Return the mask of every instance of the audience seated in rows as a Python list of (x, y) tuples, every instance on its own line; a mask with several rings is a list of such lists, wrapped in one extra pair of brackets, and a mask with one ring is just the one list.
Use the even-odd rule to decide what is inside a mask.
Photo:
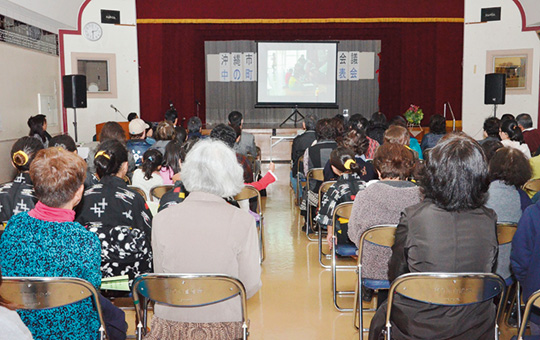
[(488, 141), (501, 141), (499, 133), (500, 131), (501, 122), (498, 118), (494, 117), (489, 117), (484, 121), (483, 126), (483, 139), (478, 142), (482, 145)]
[(77, 208), (77, 221), (99, 236), (102, 247), (102, 277), (109, 277), (123, 275), (128, 275), (131, 280), (137, 276), (152, 270), (152, 254), (150, 241), (152, 216), (142, 196), (128, 189), (127, 185), (123, 179), (127, 171), (127, 151), (123, 144), (116, 140), (109, 140), (99, 145), (94, 161), (100, 182), (85, 191), (83, 199)]
[[(413, 172), (415, 163), (413, 153), (402, 145), (390, 143), (385, 143), (378, 148), (373, 163), (381, 180), (369, 182), (366, 189), (357, 193), (354, 202), (348, 227), (348, 238), (358, 247), (361, 234), (376, 225), (387, 224), (397, 224), (401, 213), (406, 207), (416, 204), (422, 200), (419, 188), (413, 183), (408, 180)], [(388, 280), (386, 263), (390, 256), (390, 250), (384, 247), (368, 244), (364, 246), (362, 262), (365, 266), (363, 268), (363, 277), (378, 280)]]
[(149, 149), (156, 149), (160, 151), (163, 156), (165, 153), (165, 149), (168, 143), (176, 138), (176, 132), (173, 125), (167, 121), (163, 121), (158, 124), (154, 137), (156, 141)]
[(368, 125), (363, 127), (366, 129), (366, 135), (375, 140), (380, 144), (383, 144), (384, 133), (388, 127), (387, 120), (386, 116), (381, 112), (376, 112), (371, 115), (371, 118)]
[(42, 114), (38, 114), (38, 115), (30, 117), (27, 122), (30, 129), (29, 136), (33, 137), (37, 139), (43, 143), (44, 148), (48, 148), (51, 135), (47, 131), (47, 123), (46, 116)]
[[(113, 121), (109, 121), (104, 124), (101, 130), (99, 139), (101, 144), (102, 143), (109, 140), (116, 140), (123, 144), (122, 145), (126, 146), (126, 138), (125, 133), (122, 127), (119, 123)], [(94, 143), (88, 144), (90, 150), (88, 156), (86, 160), (87, 161), (88, 171), (91, 173), (96, 173), (96, 169), (94, 165), (94, 161), (98, 143)], [(128, 175), (132, 174), (136, 167), (135, 160), (132, 153), (128, 153), (128, 169), (126, 173)]]
[(393, 126), (400, 126), (406, 129), (407, 129), (409, 140), (408, 146), (418, 154), (418, 158), (423, 161), (423, 153), (420, 144), (416, 138), (412, 136), (407, 126), (407, 122), (403, 116), (395, 116), (390, 122), (390, 127)]
[(255, 141), (253, 134), (248, 133), (243, 130), (243, 122), (244, 122), (242, 114), (238, 111), (232, 111), (228, 116), (229, 125), (233, 127), (239, 127), (241, 130), (241, 135), (239, 141), (235, 142), (234, 148), (235, 152), (239, 153), (245, 156), (249, 155), (253, 157), (257, 157), (257, 153)]
[[(10, 219), (0, 241), (0, 262), (6, 276), (53, 277), (57, 276), (81, 278), (90, 282), (98, 290), (101, 282), (101, 247), (99, 237), (74, 221), (75, 215), (73, 209), (80, 201), (84, 191), (85, 167), (84, 161), (76, 155), (60, 148), (49, 148), (38, 152), (30, 167), (30, 172), (36, 195), (40, 199), (33, 210), (18, 214)], [(97, 312), (93, 309), (92, 300), (88, 298), (77, 303), (58, 308), (39, 310), (20, 310), (19, 314), (32, 333), (35, 339), (97, 339), (100, 325)], [(124, 318), (123, 312), (109, 304), (103, 308), (116, 309), (116, 314)], [(127, 326), (122, 319), (124, 339)]]
[[(405, 208), (396, 231), (396, 237), (389, 266), (388, 275), (391, 281), (404, 273), (427, 272), (491, 272), (496, 260), (497, 254), (496, 213), (484, 206), (489, 183), (487, 162), (479, 144), (465, 134), (450, 134), (439, 142), (426, 156), (425, 172), (421, 182), (422, 191), (425, 197), (422, 202)], [(496, 308), (492, 301), (457, 307), (451, 307), (421, 303), (396, 295), (392, 309), (392, 336), (397, 339), (409, 339), (421, 337), (427, 339), (493, 339)], [(371, 322), (369, 339), (378, 339), (385, 326), (385, 320), (387, 305), (383, 304), (377, 311)]]
[[(163, 185), (164, 183), (162, 176), (160, 175), (160, 171), (162, 167), (163, 161), (163, 157), (160, 151), (156, 149), (149, 149), (144, 153), (143, 158), (142, 166), (134, 171), (132, 179), (132, 185), (142, 189), (145, 194), (147, 199), (150, 199), (150, 190), (154, 187)], [(170, 144), (175, 142), (171, 142)]]
[[(368, 120), (360, 114), (355, 114), (350, 117), (348, 124), (350, 129), (364, 129), (365, 130), (369, 124)], [(369, 143), (368, 149), (366, 150), (365, 155), (366, 159), (371, 160), (373, 159), (376, 149), (379, 147), (380, 143), (374, 139), (366, 135), (366, 137)]]
[[(190, 194), (183, 202), (160, 212), (153, 221), (152, 238), (152, 245), (155, 252), (154, 261), (156, 273), (219, 272), (239, 278), (245, 286), (248, 298), (253, 296), (261, 286), (257, 231), (253, 217), (247, 213), (228, 204), (223, 198), (233, 196), (241, 191), (243, 184), (243, 171), (237, 161), (234, 151), (222, 142), (214, 140), (204, 140), (196, 143), (188, 154), (182, 166), (181, 175), (182, 181)], [(195, 332), (207, 339), (225, 338), (230, 339), (241, 337), (240, 308), (236, 297), (222, 303), (195, 308), (178, 308), (157, 304), (154, 310), (150, 334), (146, 339), (170, 339)]]
[(438, 114), (430, 116), (430, 122), (429, 124), (430, 132), (423, 136), (422, 141), (420, 145), (423, 153), (428, 149), (433, 148), (438, 142), (446, 133), (446, 119), (442, 116)]
[[(365, 154), (367, 150), (369, 143), (364, 133), (364, 128), (357, 128), (355, 129), (350, 129), (340, 140), (339, 145), (349, 149), (355, 153), (355, 159), (358, 169), (356, 172), (360, 179), (367, 182), (378, 177), (371, 162), (367, 161)], [(339, 175), (335, 173), (331, 167), (330, 161), (329, 159), (324, 168), (324, 181), (336, 180)]]
[(129, 122), (129, 128), (130, 140), (126, 141), (126, 146), (128, 150), (132, 155), (134, 159), (136, 167), (140, 167), (142, 163), (143, 154), (153, 145), (146, 140), (146, 131), (150, 126), (141, 119), (136, 118)]
[(346, 223), (342, 223), (334, 229), (333, 222), (333, 216), (335, 208), (341, 203), (353, 201), (358, 192), (365, 188), (365, 183), (360, 176), (365, 168), (358, 164), (353, 151), (343, 146), (339, 146), (338, 148), (333, 150), (330, 156), (329, 164), (332, 170), (338, 177), (336, 181), (323, 196), (320, 208), (315, 220), (321, 226), (326, 228), (328, 232), (327, 239), (331, 249), (333, 246), (332, 238), (335, 233), (338, 239), (337, 243), (344, 244), (349, 243), (347, 235), (347, 227)]
[(531, 153), (528, 146), (524, 142), (522, 133), (516, 121), (511, 119), (507, 119), (503, 121), (502, 120), (499, 136), (500, 134), (501, 142), (505, 147), (511, 147), (520, 150), (529, 160), (531, 157)]
[(533, 124), (532, 119), (530, 115), (526, 113), (522, 113), (517, 116), (516, 119), (518, 126), (522, 132), (523, 136), (523, 140), (529, 148), (531, 155), (537, 155), (537, 151), (540, 147), (540, 130), (533, 128)]
[(0, 222), (5, 225), (11, 217), (21, 212), (26, 212), (33, 208), (37, 202), (33, 187), (33, 183), (29, 173), (30, 166), (38, 151), (43, 150), (43, 144), (37, 139), (33, 137), (22, 137), (14, 143), (11, 149), (10, 156), (12, 164), (17, 169), (17, 174), (15, 178), (12, 182), (4, 184), (0, 187)]
[[(497, 150), (489, 162), (489, 169), (490, 183), (488, 191), (488, 198), (485, 205), (488, 208), (493, 209), (497, 216), (497, 222), (517, 223), (520, 219), (523, 211), (532, 203), (528, 195), (520, 188), (531, 178), (531, 171), (529, 163), (525, 156), (521, 151), (508, 147), (504, 147)], [(511, 277), (510, 264), (510, 258), (511, 244), (500, 245), (498, 256), (497, 264), (495, 272), (505, 279)]]

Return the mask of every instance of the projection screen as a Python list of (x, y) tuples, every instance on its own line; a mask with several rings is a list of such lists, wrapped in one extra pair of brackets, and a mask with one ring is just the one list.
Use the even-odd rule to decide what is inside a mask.
[(257, 42), (258, 73), (257, 92), (257, 102), (256, 107), (337, 107), (336, 100), (336, 72), (337, 42)]

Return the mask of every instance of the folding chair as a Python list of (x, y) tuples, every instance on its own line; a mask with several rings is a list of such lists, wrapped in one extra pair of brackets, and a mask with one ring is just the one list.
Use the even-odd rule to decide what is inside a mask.
[[(319, 261), (320, 265), (324, 268), (331, 268), (331, 265), (324, 264), (323, 261), (323, 256), (327, 259), (331, 258), (331, 254), (327, 254), (323, 252), (322, 247), (323, 249), (323, 228), (319, 223), (318, 241)], [(322, 183), (319, 192), (318, 208), (320, 209), (321, 207), (322, 199), (324, 195), (332, 185), (336, 183), (336, 181), (327, 181)]]
[(260, 264), (264, 261), (265, 256), (264, 239), (264, 225), (262, 209), (262, 201), (260, 193), (257, 189), (250, 185), (245, 185), (241, 192), (234, 197), (235, 201), (251, 200), (249, 199), (257, 197), (257, 203), (256, 212), (259, 216), (259, 220), (257, 224), (258, 234), (259, 238), (260, 258)]
[[(360, 331), (360, 339), (362, 339), (362, 332), (369, 332), (369, 328), (363, 328), (363, 312), (364, 312), (361, 295), (362, 295), (362, 286), (373, 290), (386, 289), (390, 289), (390, 282), (387, 280), (377, 280), (366, 278), (364, 278), (362, 270), (362, 262), (363, 252), (366, 242), (375, 245), (383, 247), (392, 247), (395, 241), (395, 237), (396, 225), (377, 225), (365, 231), (362, 235), (359, 242), (357, 269), (357, 282), (355, 294), (354, 309), (354, 314), (355, 312), (353, 323), (356, 328), (356, 321), (359, 320), (358, 327)], [(375, 311), (375, 309), (365, 310), (368, 311)], [(382, 266), (387, 264), (381, 263)]]
[[(511, 277), (504, 278), (507, 289), (506, 295), (506, 299), (503, 304), (503, 310), (501, 313), (501, 320), (498, 322), (505, 322), (509, 326), (508, 322), (514, 303), (517, 303), (517, 301), (521, 301), (520, 287), (519, 282), (514, 280), (513, 276), (509, 276)], [(498, 244), (499, 246), (509, 244), (511, 243), (514, 235), (517, 230), (517, 224), (513, 223), (499, 222), (497, 225), (497, 232)], [(518, 329), (521, 324), (521, 309), (517, 307), (517, 315)], [(513, 291), (512, 295), (509, 293)]]
[(143, 197), (146, 202), (147, 200), (146, 194), (143, 189), (136, 186), (130, 185), (128, 185), (128, 188), (135, 192), (139, 194)]
[[(500, 276), (490, 273), (409, 273), (401, 276), (394, 280), (390, 288), (388, 299), (388, 304), (386, 316), (386, 330), (385, 339), (391, 339), (391, 316), (392, 306), (396, 293), (406, 298), (433, 305), (448, 306), (462, 306), (479, 303), (491, 300), (497, 296), (502, 295), (500, 301), (504, 300), (505, 288), (504, 280)], [(498, 325), (497, 321), (501, 310), (501, 302), (499, 302), (496, 316), (494, 322), (495, 326), (495, 339), (498, 339)]]
[(300, 206), (301, 202), (301, 193), (306, 184), (303, 173), (302, 174), (301, 167), (299, 166), (303, 165), (303, 156), (300, 156), (297, 163), (297, 173), (295, 174), (296, 178), (296, 195), (295, 197), (297, 206)]
[(141, 340), (143, 335), (146, 335), (147, 327), (147, 314), (148, 302), (151, 301), (171, 306), (182, 307), (199, 307), (217, 303), (239, 296), (242, 309), (242, 319), (243, 339), (248, 339), (248, 329), (247, 300), (245, 289), (243, 285), (238, 279), (222, 274), (191, 274), (145, 274), (135, 279), (132, 290), (134, 302), (138, 318), (137, 333), (138, 339)]
[(313, 230), (312, 210), (314, 208), (310, 205), (309, 198), (309, 192), (315, 188), (310, 187), (310, 181), (318, 181), (323, 182), (324, 180), (323, 168), (313, 168), (308, 171), (306, 178), (307, 193), (306, 194), (306, 236), (309, 241), (318, 241), (318, 238), (313, 238), (309, 236), (310, 232), (318, 233)]
[(332, 278), (333, 300), (335, 308), (339, 311), (344, 312), (349, 312), (354, 310), (351, 308), (344, 308), (340, 306), (337, 301), (338, 296), (343, 295), (353, 295), (355, 291), (339, 291), (337, 287), (337, 270), (347, 270), (352, 271), (356, 269), (356, 266), (352, 265), (337, 265), (337, 256), (350, 257), (357, 254), (357, 250), (356, 246), (347, 244), (343, 245), (337, 244), (337, 237), (335, 233), (335, 228), (339, 218), (349, 219), (352, 211), (353, 202), (345, 202), (340, 204), (335, 208), (333, 218), (334, 234), (332, 238), (333, 242), (332, 253), (332, 260), (331, 264)]
[(523, 316), (523, 321), (519, 329), (518, 335), (511, 338), (513, 340), (524, 340), (528, 339), (531, 340), (536, 339), (540, 339), (540, 336), (525, 336), (526, 328), (527, 330), (527, 325), (531, 310), (533, 307), (540, 308), (540, 289), (531, 295), (528, 300), (526, 304), (525, 309)]
[(174, 188), (174, 185), (162, 185), (158, 186), (155, 186), (150, 189), (150, 200), (153, 201), (155, 197), (159, 201), (163, 195)]
[(19, 309), (32, 310), (46, 309), (60, 307), (78, 302), (87, 298), (92, 298), (95, 305), (100, 323), (99, 333), (101, 340), (105, 339), (107, 335), (99, 298), (99, 294), (93, 285), (87, 281), (79, 278), (67, 277), (3, 277), (0, 289), (0, 295), (16, 305)]

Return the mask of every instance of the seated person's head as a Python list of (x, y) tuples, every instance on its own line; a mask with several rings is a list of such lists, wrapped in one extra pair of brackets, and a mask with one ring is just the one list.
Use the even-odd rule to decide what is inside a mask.
[(86, 176), (86, 164), (84, 160), (75, 154), (61, 148), (48, 148), (38, 152), (30, 167), (30, 174), (34, 187), (35, 193), (40, 202), (50, 207), (59, 208), (71, 209), (78, 204), (82, 196), (84, 188), (84, 183)]
[(199, 117), (194, 116), (189, 119), (187, 125), (188, 130), (188, 134), (191, 134), (200, 132), (202, 129), (202, 122)]
[(364, 128), (365, 130), (365, 126), (362, 124), (362, 120), (363, 118), (365, 119), (361, 114), (357, 113), (355, 114), (354, 114), (349, 118), (348, 125), (349, 130), (352, 129)]
[(24, 172), (29, 170), (31, 164), (37, 152), (43, 149), (43, 143), (36, 138), (27, 136), (28, 137), (23, 137), (16, 141), (12, 147), (10, 154), (13, 166), (20, 172)]
[(233, 148), (235, 143), (237, 139), (237, 135), (235, 129), (230, 126), (223, 124), (217, 124), (212, 130), (210, 134), (210, 138), (224, 142), (229, 147)]
[(512, 114), (510, 113), (506, 113), (502, 115), (500, 120), (501, 122), (501, 123), (507, 120), (515, 120), (515, 116)]
[(122, 127), (119, 123), (112, 121), (108, 121), (110, 122), (105, 123), (100, 133), (100, 142), (103, 142), (109, 140), (117, 140), (123, 143), (125, 143), (126, 139), (126, 136), (124, 131)]
[(497, 140), (487, 140), (481, 145), (484, 152), (486, 156), (486, 160), (489, 162), (493, 157), (498, 149), (503, 148), (503, 146), (501, 142)]
[(489, 117), (484, 121), (483, 126), (484, 133), (484, 137), (493, 137), (499, 139), (499, 134), (501, 122), (498, 118), (494, 117)]
[(405, 128), (407, 128), (407, 122), (405, 118), (403, 116), (399, 115), (398, 116), (394, 116), (390, 121), (390, 126), (401, 126)]
[(158, 124), (154, 136), (156, 140), (172, 140), (176, 138), (176, 132), (173, 126), (170, 122), (166, 121), (163, 121)]
[(176, 135), (176, 140), (181, 144), (185, 142), (187, 137), (187, 131), (181, 126), (177, 126), (175, 127)]
[(303, 122), (304, 129), (307, 130), (315, 130), (316, 124), (318, 119), (316, 115), (312, 113), (306, 116)]
[(129, 122), (129, 129), (130, 139), (144, 139), (146, 136), (146, 131), (150, 126), (141, 119), (136, 118)]
[(332, 124), (330, 119), (325, 119), (325, 118), (319, 120), (316, 125), (316, 129), (315, 129), (317, 137), (317, 140), (321, 141), (326, 140), (335, 140), (337, 136), (337, 132), (335, 128)]
[(169, 122), (171, 125), (176, 126), (178, 118), (178, 114), (176, 110), (174, 109), (170, 109), (165, 113), (164, 118), (164, 120)]
[(333, 139), (337, 139), (342, 137), (346, 130), (345, 126), (345, 122), (343, 118), (343, 116), (336, 116), (330, 119), (331, 124), (334, 128), (336, 133), (336, 137)]
[(135, 119), (139, 118), (138, 114), (135, 112), (131, 112), (130, 114), (129, 112), (128, 118), (127, 116), (128, 122), (130, 122), (134, 119)]
[(408, 146), (410, 142), (409, 132), (408, 131), (405, 127), (396, 125), (392, 125), (385, 131), (384, 136), (384, 143), (392, 143), (397, 144), (404, 145)]
[(153, 173), (160, 170), (163, 163), (163, 155), (159, 150), (155, 149), (148, 149), (143, 155), (143, 159), (141, 168), (144, 173), (144, 178), (149, 181), (152, 177)]
[(99, 144), (94, 160), (94, 164), (96, 169), (97, 174), (100, 179), (106, 176), (115, 176), (123, 178), (127, 172), (128, 166), (128, 155), (126, 147), (120, 142), (116, 140), (109, 140)]
[(181, 177), (187, 191), (192, 192), (204, 192), (213, 194), (222, 197), (230, 197), (239, 193), (243, 187), (243, 170), (238, 162), (234, 151), (222, 142), (211, 138), (196, 143), (187, 155), (181, 171)]
[(348, 131), (340, 142), (340, 145), (345, 147), (348, 149), (353, 151), (356, 155), (360, 156), (364, 155), (367, 150), (369, 146), (369, 142), (365, 134), (364, 129), (353, 129)]
[(176, 141), (173, 141), (167, 144), (165, 148), (164, 162), (167, 167), (172, 170), (174, 175), (172, 179), (174, 181), (181, 179), (176, 175), (180, 173), (182, 164), (185, 160), (187, 154), (194, 144), (200, 140), (196, 139), (191, 139), (182, 144)]
[(228, 116), (229, 125), (233, 126), (237, 126), (241, 127), (241, 126), (243, 122), (243, 118), (242, 114), (238, 111), (232, 111)]
[(379, 111), (372, 114), (369, 124), (373, 126), (382, 126), (386, 125), (387, 121), (387, 119), (385, 115), (381, 112)]
[(59, 147), (64, 149), (70, 152), (76, 152), (77, 150), (76, 144), (72, 137), (66, 134), (62, 134), (54, 137), (49, 141), (49, 147)]
[(430, 126), (430, 132), (434, 134), (445, 134), (446, 132), (446, 120), (442, 115), (436, 114), (430, 117), (430, 119), (429, 128)]
[(373, 164), (379, 175), (380, 179), (406, 180), (411, 177), (415, 166), (415, 160), (412, 152), (403, 145), (390, 143), (385, 143), (379, 147), (376, 152), (373, 160)]
[(522, 186), (532, 177), (532, 172), (530, 164), (524, 153), (517, 149), (508, 147), (504, 147), (497, 150), (489, 163), (489, 175), (491, 181), (499, 180), (504, 182), (507, 185), (515, 186), (517, 188)]
[(533, 123), (532, 119), (530, 115), (526, 113), (520, 113), (516, 118), (518, 125), (521, 129), (528, 129), (533, 127)]
[(355, 153), (351, 150), (343, 146), (339, 146), (339, 147), (333, 150), (330, 155), (330, 164), (334, 173), (337, 175), (341, 175), (343, 173), (347, 173), (356, 172), (359, 170), (355, 158)]
[(479, 208), (485, 203), (486, 195), (489, 185), (489, 178), (487, 162), (482, 149), (478, 143), (470, 137), (462, 133), (451, 133), (440, 140), (438, 144), (425, 154), (425, 162), (424, 173), (420, 182), (425, 197), (433, 200), (437, 206), (448, 211), (459, 211)]

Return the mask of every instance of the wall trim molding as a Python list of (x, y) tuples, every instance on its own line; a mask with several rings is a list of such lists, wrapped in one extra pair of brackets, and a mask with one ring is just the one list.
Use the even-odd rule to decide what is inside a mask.
[(464, 18), (454, 18), (448, 17), (450, 18), (313, 18), (291, 19), (286, 18), (276, 19), (250, 18), (252, 19), (204, 19), (180, 18), (158, 19), (137, 19), (137, 24), (313, 24), (336, 23), (354, 24), (359, 23), (457, 23), (464, 24)]

